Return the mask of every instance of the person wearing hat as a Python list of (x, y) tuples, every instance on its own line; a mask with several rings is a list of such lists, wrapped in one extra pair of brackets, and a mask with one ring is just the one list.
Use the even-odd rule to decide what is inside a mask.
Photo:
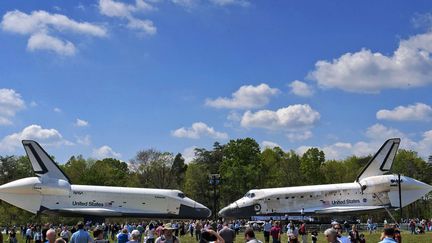
[(130, 235), (130, 240), (126, 243), (140, 243), (140, 235), (141, 235), (140, 231), (136, 230), (133, 230)]
[(88, 232), (84, 230), (84, 223), (80, 221), (77, 225), (78, 230), (74, 233), (72, 234), (71, 238), (70, 243), (92, 243), (93, 241), (93, 240)]
[(173, 233), (174, 228), (172, 226), (170, 223), (168, 223), (163, 226), (163, 228), (162, 235), (156, 239), (155, 243), (180, 243), (180, 242), (179, 238), (174, 236)]

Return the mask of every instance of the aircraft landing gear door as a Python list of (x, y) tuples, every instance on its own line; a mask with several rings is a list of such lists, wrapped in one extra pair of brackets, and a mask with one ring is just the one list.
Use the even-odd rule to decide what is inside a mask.
[(178, 202), (175, 202), (178, 200), (165, 200), (167, 204), (167, 213), (169, 214), (173, 214), (178, 215), (179, 213), (180, 206)]

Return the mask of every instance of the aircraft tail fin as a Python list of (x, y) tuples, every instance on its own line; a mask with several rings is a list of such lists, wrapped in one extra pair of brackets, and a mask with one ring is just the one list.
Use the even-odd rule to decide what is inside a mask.
[(69, 182), (70, 184), (70, 180), (68, 177), (59, 167), (42, 147), (36, 142), (32, 140), (23, 140), (22, 143), (31, 163), (33, 170), (36, 175), (40, 177), (45, 176), (52, 178), (61, 179)]
[(377, 152), (369, 161), (366, 166), (362, 169), (361, 173), (357, 176), (356, 181), (358, 182), (363, 179), (372, 176), (382, 175), (388, 172), (391, 168), (399, 146), (400, 142), (400, 138), (393, 138), (387, 140), (381, 147)]

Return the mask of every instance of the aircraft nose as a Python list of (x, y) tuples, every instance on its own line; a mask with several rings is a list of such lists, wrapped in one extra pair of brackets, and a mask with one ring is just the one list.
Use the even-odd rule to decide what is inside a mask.
[(249, 206), (240, 208), (236, 202), (234, 202), (229, 205), (223, 208), (219, 211), (219, 215), (222, 217), (227, 218), (244, 217), (248, 217), (256, 213), (253, 210), (251, 211)]
[(192, 207), (182, 204), (180, 207), (179, 215), (181, 218), (196, 219), (203, 219), (207, 218), (211, 216), (211, 210), (204, 206), (204, 205), (197, 203), (195, 203), (194, 207)]

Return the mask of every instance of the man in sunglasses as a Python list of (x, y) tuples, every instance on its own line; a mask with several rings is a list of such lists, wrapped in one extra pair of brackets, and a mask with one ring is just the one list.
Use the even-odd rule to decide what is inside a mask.
[(343, 230), (341, 226), (341, 224), (337, 223), (333, 225), (333, 229), (336, 230), (337, 234), (337, 237), (340, 242), (345, 243), (350, 243), (350, 241), (348, 237), (342, 235)]

